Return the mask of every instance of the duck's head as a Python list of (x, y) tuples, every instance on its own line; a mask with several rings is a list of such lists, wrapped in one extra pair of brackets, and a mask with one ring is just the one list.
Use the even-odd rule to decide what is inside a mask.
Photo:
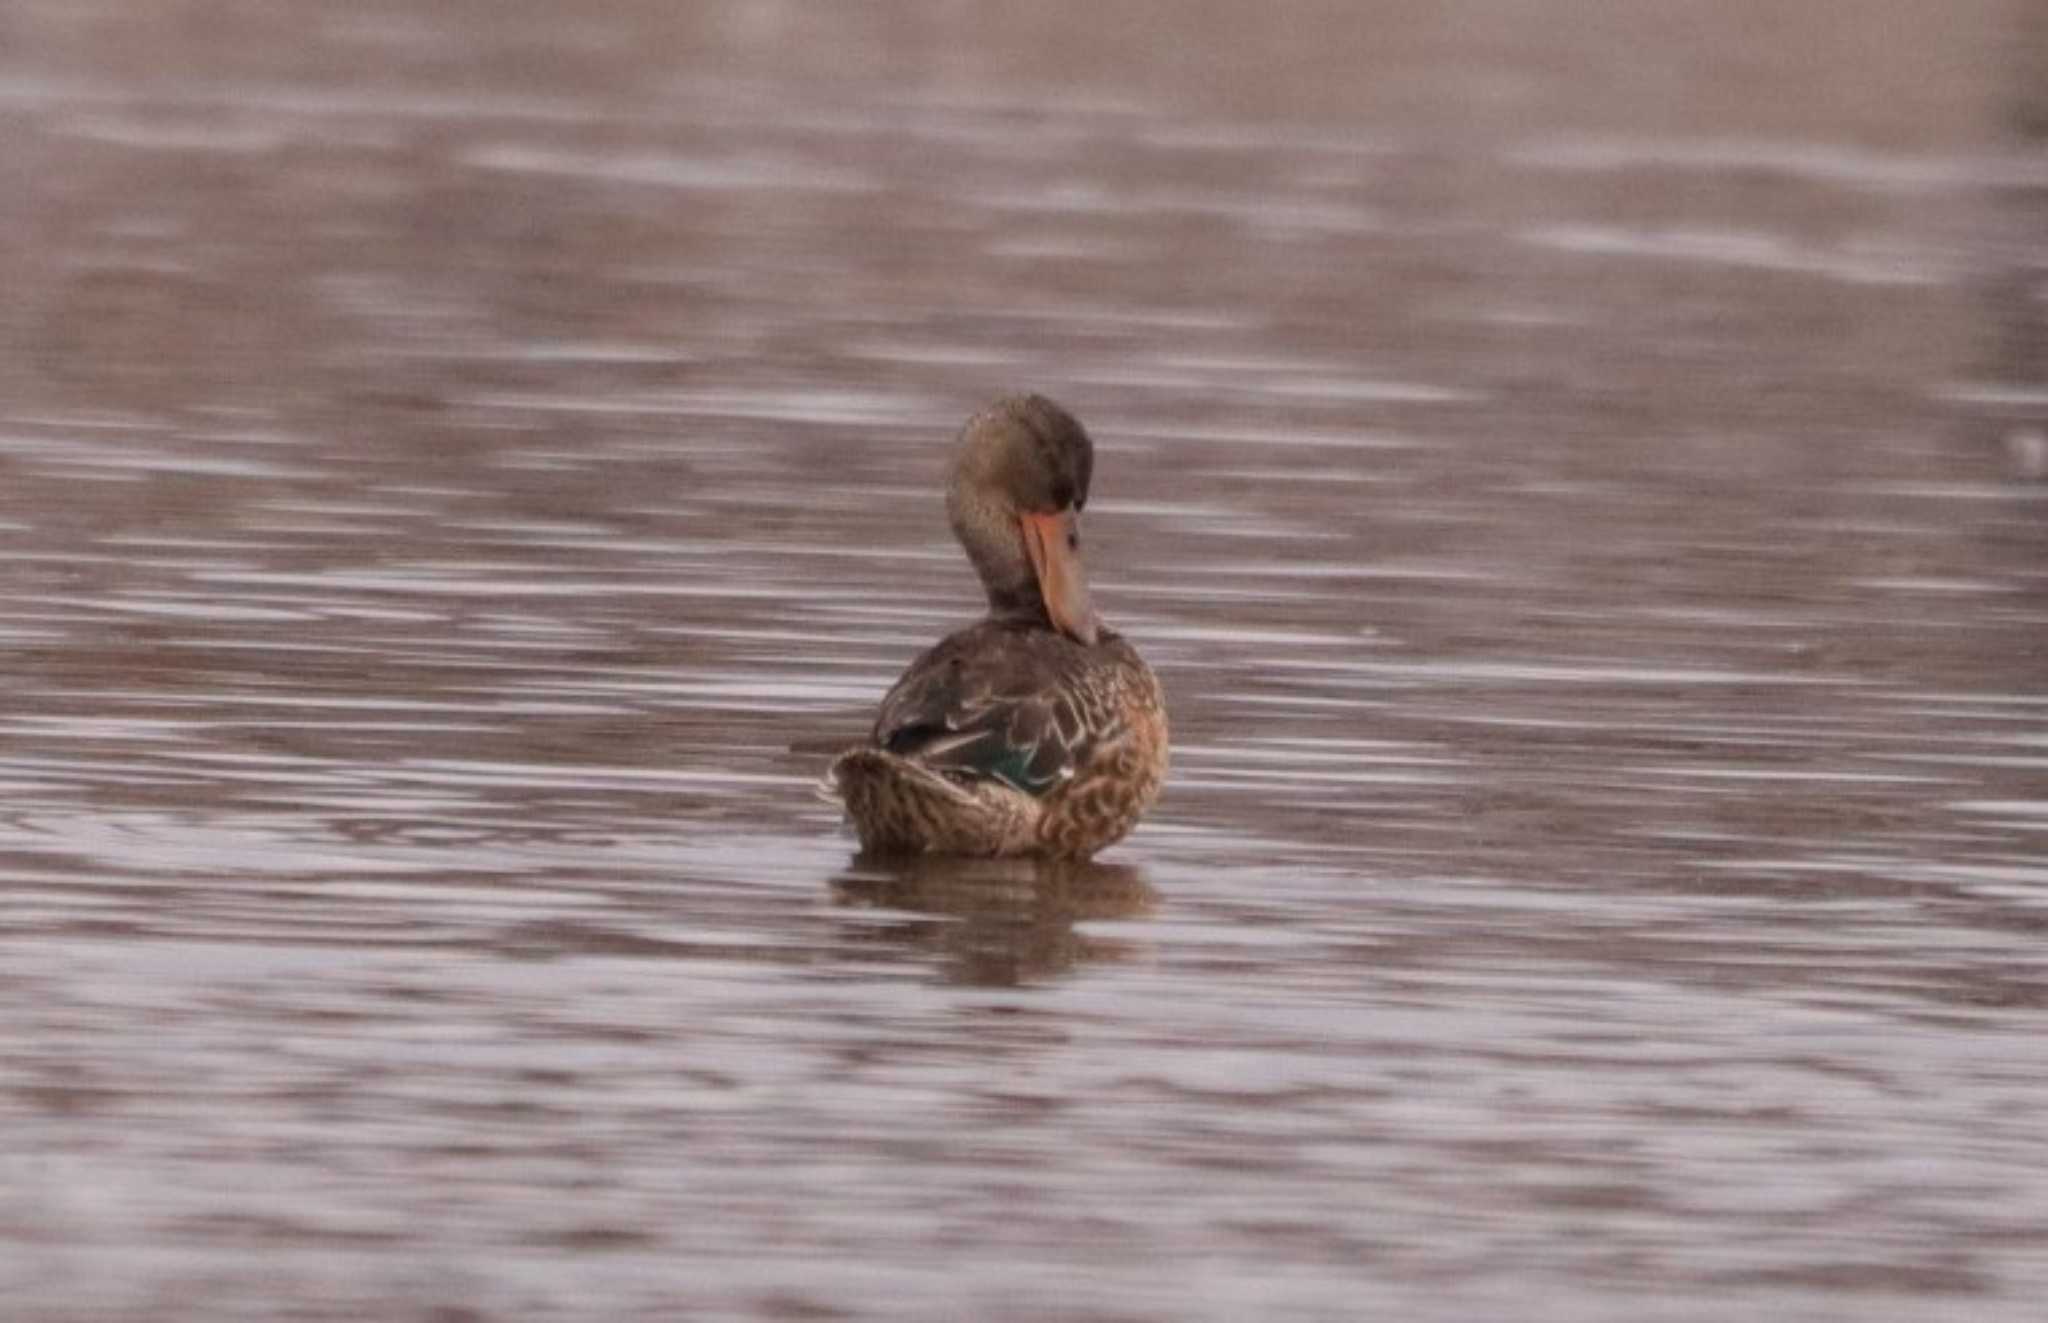
[(1094, 644), (1100, 627), (1091, 604), (1080, 553), (1079, 516), (1087, 500), (1093, 464), (1093, 445), (1079, 422), (1050, 399), (1034, 394), (1004, 397), (970, 419), (962, 430), (948, 484), (948, 509), (952, 527), (979, 573), (995, 615), (1041, 617), (1078, 642)]

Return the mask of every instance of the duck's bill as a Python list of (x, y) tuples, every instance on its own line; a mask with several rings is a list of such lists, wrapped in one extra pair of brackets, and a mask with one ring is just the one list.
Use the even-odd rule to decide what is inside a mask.
[(1092, 605), (1078, 550), (1077, 515), (1071, 508), (1054, 514), (1025, 514), (1020, 517), (1026, 548), (1034, 569), (1043, 601), (1054, 624), (1064, 633), (1085, 644), (1094, 644), (1098, 636), (1098, 624)]

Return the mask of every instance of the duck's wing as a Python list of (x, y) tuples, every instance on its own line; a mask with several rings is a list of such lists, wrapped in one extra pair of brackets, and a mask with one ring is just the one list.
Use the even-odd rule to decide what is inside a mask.
[(1042, 632), (1022, 633), (984, 624), (952, 636), (918, 659), (883, 699), (873, 735), (877, 746), (960, 779), (996, 779), (1032, 796), (1042, 795), (1074, 774), (1102, 733), (1091, 718), (1085, 653), (1068, 639)]

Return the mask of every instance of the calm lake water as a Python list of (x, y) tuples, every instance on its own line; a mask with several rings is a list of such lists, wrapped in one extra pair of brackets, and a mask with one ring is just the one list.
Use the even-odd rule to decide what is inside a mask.
[[(1046, 3), (184, 4), (11, 0), (0, 7), (0, 655), (0, 1314), (11, 1322), (664, 1319), (1089, 1320), (2029, 1320), (2048, 1296), (2048, 5), (2037, 3)], [(1042, 389), (1076, 409), (1101, 448), (1089, 529), (1098, 601), (1169, 685), (1176, 767), (1154, 816), (1093, 866), (866, 865), (811, 783), (911, 655), (980, 608), (937, 493), (947, 444), (968, 411), (1003, 389)]]

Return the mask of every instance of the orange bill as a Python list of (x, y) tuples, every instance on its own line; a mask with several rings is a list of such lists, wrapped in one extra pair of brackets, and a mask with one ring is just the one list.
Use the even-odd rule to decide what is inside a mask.
[(1063, 632), (1085, 644), (1095, 644), (1098, 628), (1078, 550), (1078, 517), (1072, 507), (1053, 514), (1020, 514), (1025, 545), (1035, 572), (1043, 601), (1054, 624)]

